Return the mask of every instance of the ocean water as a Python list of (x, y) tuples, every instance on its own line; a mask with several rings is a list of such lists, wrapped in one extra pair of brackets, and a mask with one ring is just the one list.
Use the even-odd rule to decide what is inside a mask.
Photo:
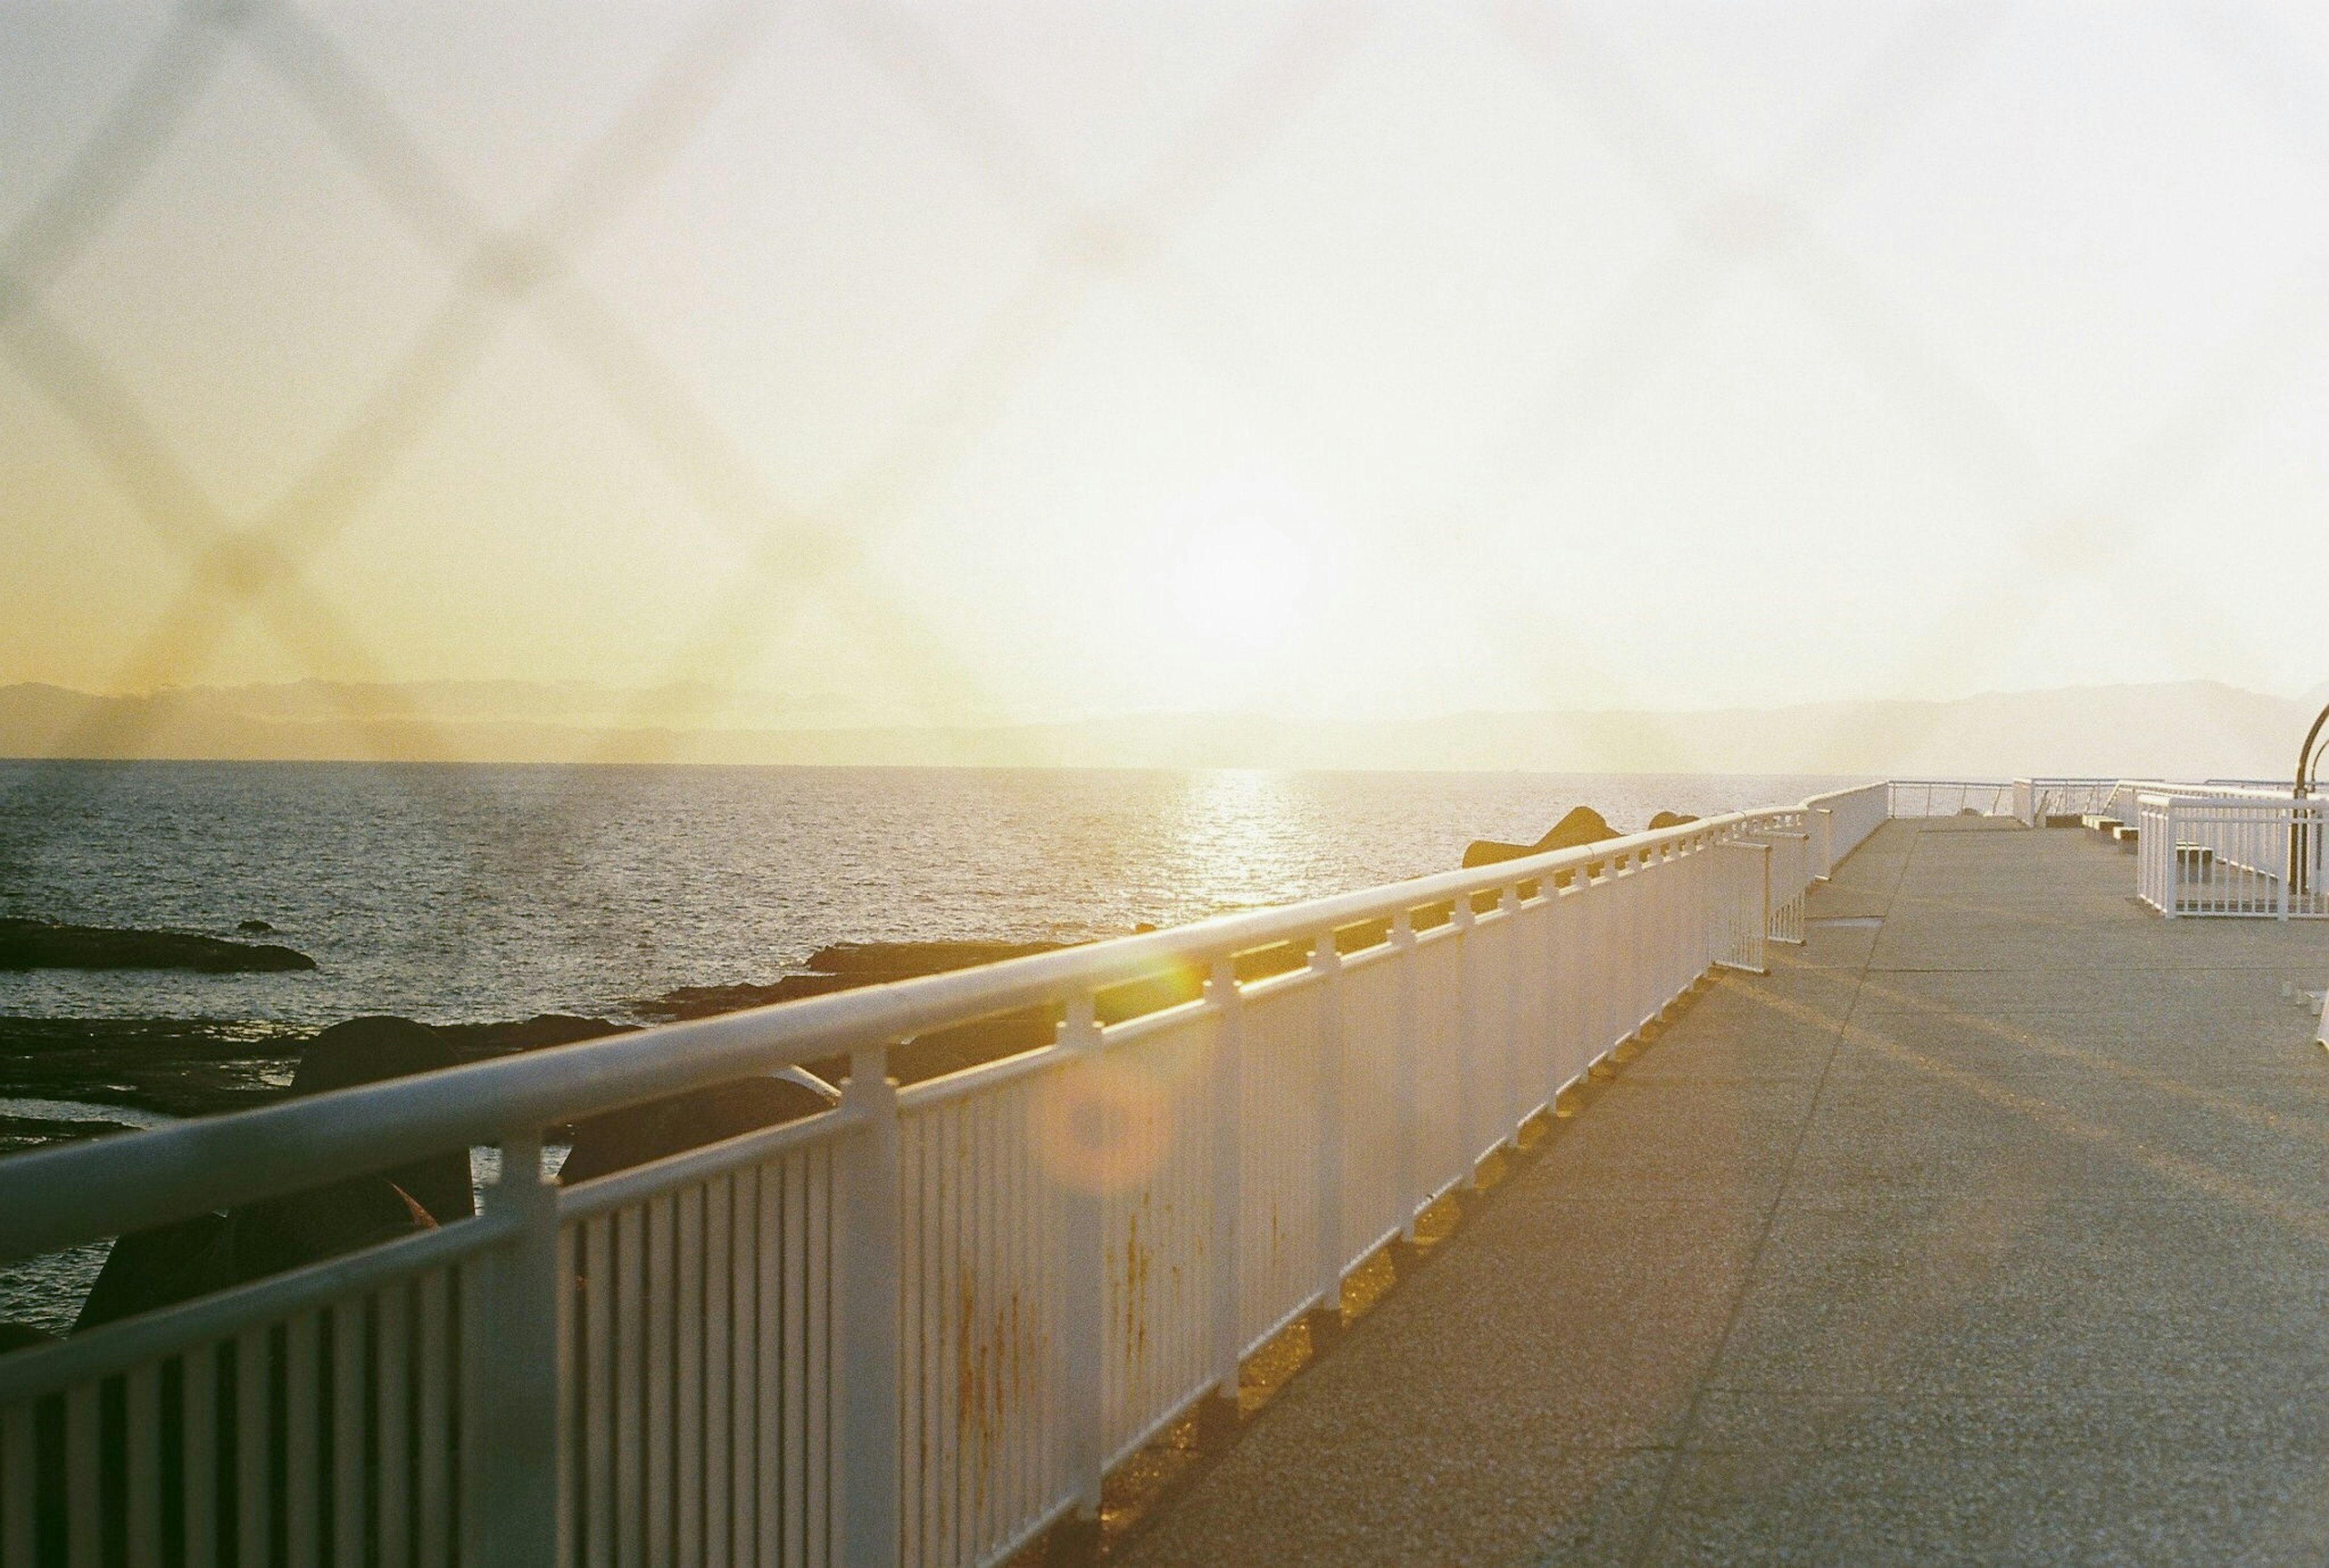
[(1475, 837), (1532, 841), (1573, 804), (1592, 804), (1623, 831), (1665, 808), (1699, 814), (1800, 799), (1838, 781), (1810, 777), (287, 764), (0, 762), (0, 915), (231, 935), (249, 918), (319, 962), (315, 972), (249, 975), (45, 971), (0, 975), (0, 1016), (208, 1018), (317, 1026), (362, 1012), (396, 1012), (435, 1022), (490, 1020), (557, 1010), (620, 1018), (633, 1003), (684, 985), (774, 981), (826, 943), (953, 938), (1075, 940), (1312, 897), (1452, 867)]

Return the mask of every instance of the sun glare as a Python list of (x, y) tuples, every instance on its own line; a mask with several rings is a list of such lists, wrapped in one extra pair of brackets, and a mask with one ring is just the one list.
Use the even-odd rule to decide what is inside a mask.
[(1215, 482), (1162, 510), (1143, 543), (1140, 641), (1153, 675), (1183, 689), (1174, 695), (1211, 705), (1262, 701), (1282, 690), (1288, 663), (1314, 642), (1333, 573), (1333, 537), (1309, 498), (1281, 481), (1244, 477)]

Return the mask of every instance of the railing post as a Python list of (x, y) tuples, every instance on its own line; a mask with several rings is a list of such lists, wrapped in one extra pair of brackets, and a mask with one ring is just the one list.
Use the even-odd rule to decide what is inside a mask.
[(1212, 1264), (1210, 1359), (1213, 1378), (1212, 1392), (1200, 1413), (1201, 1426), (1208, 1436), (1234, 1429), (1238, 1418), (1241, 1354), (1240, 1308), (1242, 1170), (1244, 1153), (1242, 1132), (1242, 1001), (1232, 956), (1224, 953), (1213, 961), (1206, 983), (1206, 999), (1216, 1010), (1216, 1027), (1211, 1088), (1213, 1134), (1211, 1245)]
[(1396, 1188), (1401, 1200), (1401, 1242), (1411, 1246), (1416, 1239), (1416, 1222), (1423, 1199), (1419, 1153), (1419, 1120), (1416, 1103), (1419, 1084), (1419, 1028), (1416, 968), (1417, 940), (1410, 909), (1402, 906), (1392, 914), (1390, 935), (1397, 972), (1395, 1091)]
[(1316, 1270), (1317, 1311), (1340, 1319), (1343, 1266), (1343, 1225), (1345, 1126), (1345, 1057), (1344, 1041), (1342, 962), (1333, 929), (1319, 932), (1314, 942), (1309, 968), (1318, 976), (1319, 1079), (1316, 1127)]
[[(1061, 1561), (1076, 1562), (1097, 1553), (1106, 1457), (1105, 1385), (1106, 1255), (1104, 1199), (1098, 1171), (1087, 1171), (1083, 1179), (1069, 1182), (1062, 1195), (1061, 1344), (1063, 1357), (1061, 1430), (1068, 1478), (1073, 1490), (1074, 1509), (1057, 1554)], [(1069, 998), (1058, 1036), (1059, 1045), (1077, 1055), (1061, 1069), (1070, 1075), (1092, 1075), (1101, 1038), (1093, 998), (1088, 991)], [(1091, 1101), (1096, 1113), (1105, 1113), (1096, 1094)]]
[(1514, 1150), (1519, 1147), (1521, 1006), (1522, 979), (1525, 959), (1521, 941), (1521, 900), (1518, 882), (1505, 883), (1499, 892), (1499, 906), (1504, 928), (1502, 942), (1504, 956), (1503, 981), (1504, 1003), (1502, 1009), (1504, 1041), (1500, 1053), (1502, 1104), (1498, 1112), (1503, 1144)]
[(2179, 915), (2182, 898), (2183, 865), (2175, 848), (2181, 838), (2177, 802), (2168, 800), (2161, 819), (2164, 824), (2164, 843), (2145, 843), (2151, 831), (2144, 823), (2145, 813), (2138, 797), (2136, 809), (2138, 864), (2145, 858), (2144, 851), (2150, 850), (2149, 859), (2155, 867), (2164, 864), (2159, 857), (2164, 855), (2165, 874), (2161, 880), (2164, 896), (2162, 904), (2164, 916), (2171, 919)]
[(1456, 1065), (1457, 1097), (1457, 1125), (1461, 1146), (1459, 1165), (1462, 1186), (1468, 1190), (1477, 1187), (1477, 1164), (1482, 1146), (1478, 1138), (1476, 1074), (1476, 975), (1472, 937), (1476, 923), (1469, 894), (1455, 896), (1450, 906), (1457, 969), (1459, 1060)]
[(854, 1113), (858, 1123), (845, 1134), (840, 1155), (838, 1288), (841, 1391), (838, 1559), (853, 1566), (890, 1568), (900, 1561), (901, 1445), (900, 1386), (900, 1136), (896, 1084), (887, 1075), (887, 1050), (876, 1047), (854, 1051), (840, 1107)]
[(1542, 959), (1544, 1009), (1542, 1021), (1545, 1069), (1543, 1086), (1545, 1110), (1549, 1116), (1556, 1113), (1566, 1055), (1567, 978), (1562, 940), (1568, 915), (1555, 876), (1548, 872), (1541, 880), (1541, 892), (1544, 900), (1544, 937)]
[(1821, 807), (1814, 809), (1809, 825), (1812, 830), (1812, 841), (1815, 855), (1815, 869), (1813, 873), (1813, 880), (1824, 882), (1831, 878), (1834, 865), (1834, 814), (1832, 808)]
[(531, 1130), (504, 1136), (500, 1145), (500, 1178), (484, 1191), (486, 1216), (514, 1216), (515, 1233), (488, 1256), (479, 1323), (482, 1343), (463, 1347), (469, 1394), (480, 1402), (463, 1425), (476, 1445), (464, 1467), (472, 1482), (460, 1511), (473, 1559), (508, 1568), (549, 1568), (566, 1560), (565, 1422), (559, 1306), (561, 1287), (557, 1189), (543, 1175), (540, 1133)]
[[(2281, 876), (2277, 880), (2277, 920), (2285, 923), (2290, 918), (2290, 884), (2297, 870), (2292, 835), (2284, 835), (2280, 847), (2284, 859)], [(2289, 817), (2293, 829), (2296, 814), (2293, 809)]]

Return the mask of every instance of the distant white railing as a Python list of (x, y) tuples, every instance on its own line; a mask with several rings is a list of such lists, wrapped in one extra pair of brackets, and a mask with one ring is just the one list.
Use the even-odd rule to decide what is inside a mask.
[[(1203, 1399), (1235, 1399), (1240, 1358), (1299, 1315), (1338, 1304), (1344, 1277), (1585, 1073), (1719, 964), (1761, 970), (1767, 939), (1800, 940), (1802, 891), (1881, 825), (1891, 792), (1883, 785), (1182, 928), (486, 1063), (0, 1160), (0, 1258), (22, 1258), (475, 1145), (498, 1145), (502, 1175), (476, 1218), (0, 1358), (0, 1565), (157, 1560), (169, 1541), (191, 1562), (324, 1563), (994, 1563), (1064, 1516), (1093, 1517), (1104, 1472)], [(853, 1066), (834, 1111), (562, 1189), (542, 1171), (543, 1131), (629, 1104), (841, 1054)], [(885, 1070), (891, 1047), (939, 1028), (1038, 1006), (1061, 1019), (1054, 1045), (900, 1090)], [(1110, 1025), (1099, 1021), (1104, 992), (1177, 972), (1204, 977), (1201, 999)], [(1292, 943), (1308, 960), (1292, 972), (1240, 981), (1237, 955)]]
[(2057, 777), (2020, 778), (2014, 781), (2013, 815), (2030, 827), (2044, 826), (2051, 817), (2079, 818), (2106, 813), (2113, 794), (2125, 781), (2117, 777)]
[(2139, 796), (2136, 848), (2139, 897), (2165, 916), (2221, 916), (2280, 919), (2329, 917), (2329, 866), (2324, 866), (2324, 804), (2320, 801), (2221, 785), (2205, 793), (2183, 793), (2180, 785), (2176, 793), (2145, 792)]
[(2013, 781), (1914, 780), (1892, 780), (1890, 784), (1890, 815), (1898, 818), (1932, 818), (1966, 815), (2004, 817), (2015, 815), (2016, 791)]

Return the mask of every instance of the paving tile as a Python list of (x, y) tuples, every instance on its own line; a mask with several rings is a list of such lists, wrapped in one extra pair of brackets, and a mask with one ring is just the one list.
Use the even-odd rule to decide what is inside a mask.
[(2024, 1393), (2038, 1389), (2213, 1389), (2227, 1401), (2294, 1385), (2329, 1394), (2329, 1245), (2293, 1223), (2197, 1198), (2180, 1204), (2013, 1201), (1970, 1194), (1960, 1197), (1858, 1197), (1781, 1206), (1712, 1379), (1713, 1386), (1838, 1393)]
[(1570, 1450), (1517, 1443), (1501, 1434), (1477, 1452), (1460, 1454), (1420, 1445), (1407, 1448), (1389, 1472), (1346, 1469), (1327, 1457), (1299, 1470), (1261, 1457), (1266, 1433), (1257, 1432), (1136, 1543), (1130, 1559), (1146, 1564), (1217, 1568), (1245, 1564), (1448, 1565), (1452, 1568), (1520, 1568), (1544, 1562), (1613, 1568), (1631, 1561), (1674, 1456), (1665, 1451)]
[(2329, 1486), (2322, 1469), (2161, 1461), (2108, 1451), (1935, 1447), (1892, 1455), (1841, 1454), (1823, 1450), (1688, 1454), (1681, 1460), (1641, 1563), (1652, 1564), (1926, 1565), (2146, 1565), (2318, 1563)]

